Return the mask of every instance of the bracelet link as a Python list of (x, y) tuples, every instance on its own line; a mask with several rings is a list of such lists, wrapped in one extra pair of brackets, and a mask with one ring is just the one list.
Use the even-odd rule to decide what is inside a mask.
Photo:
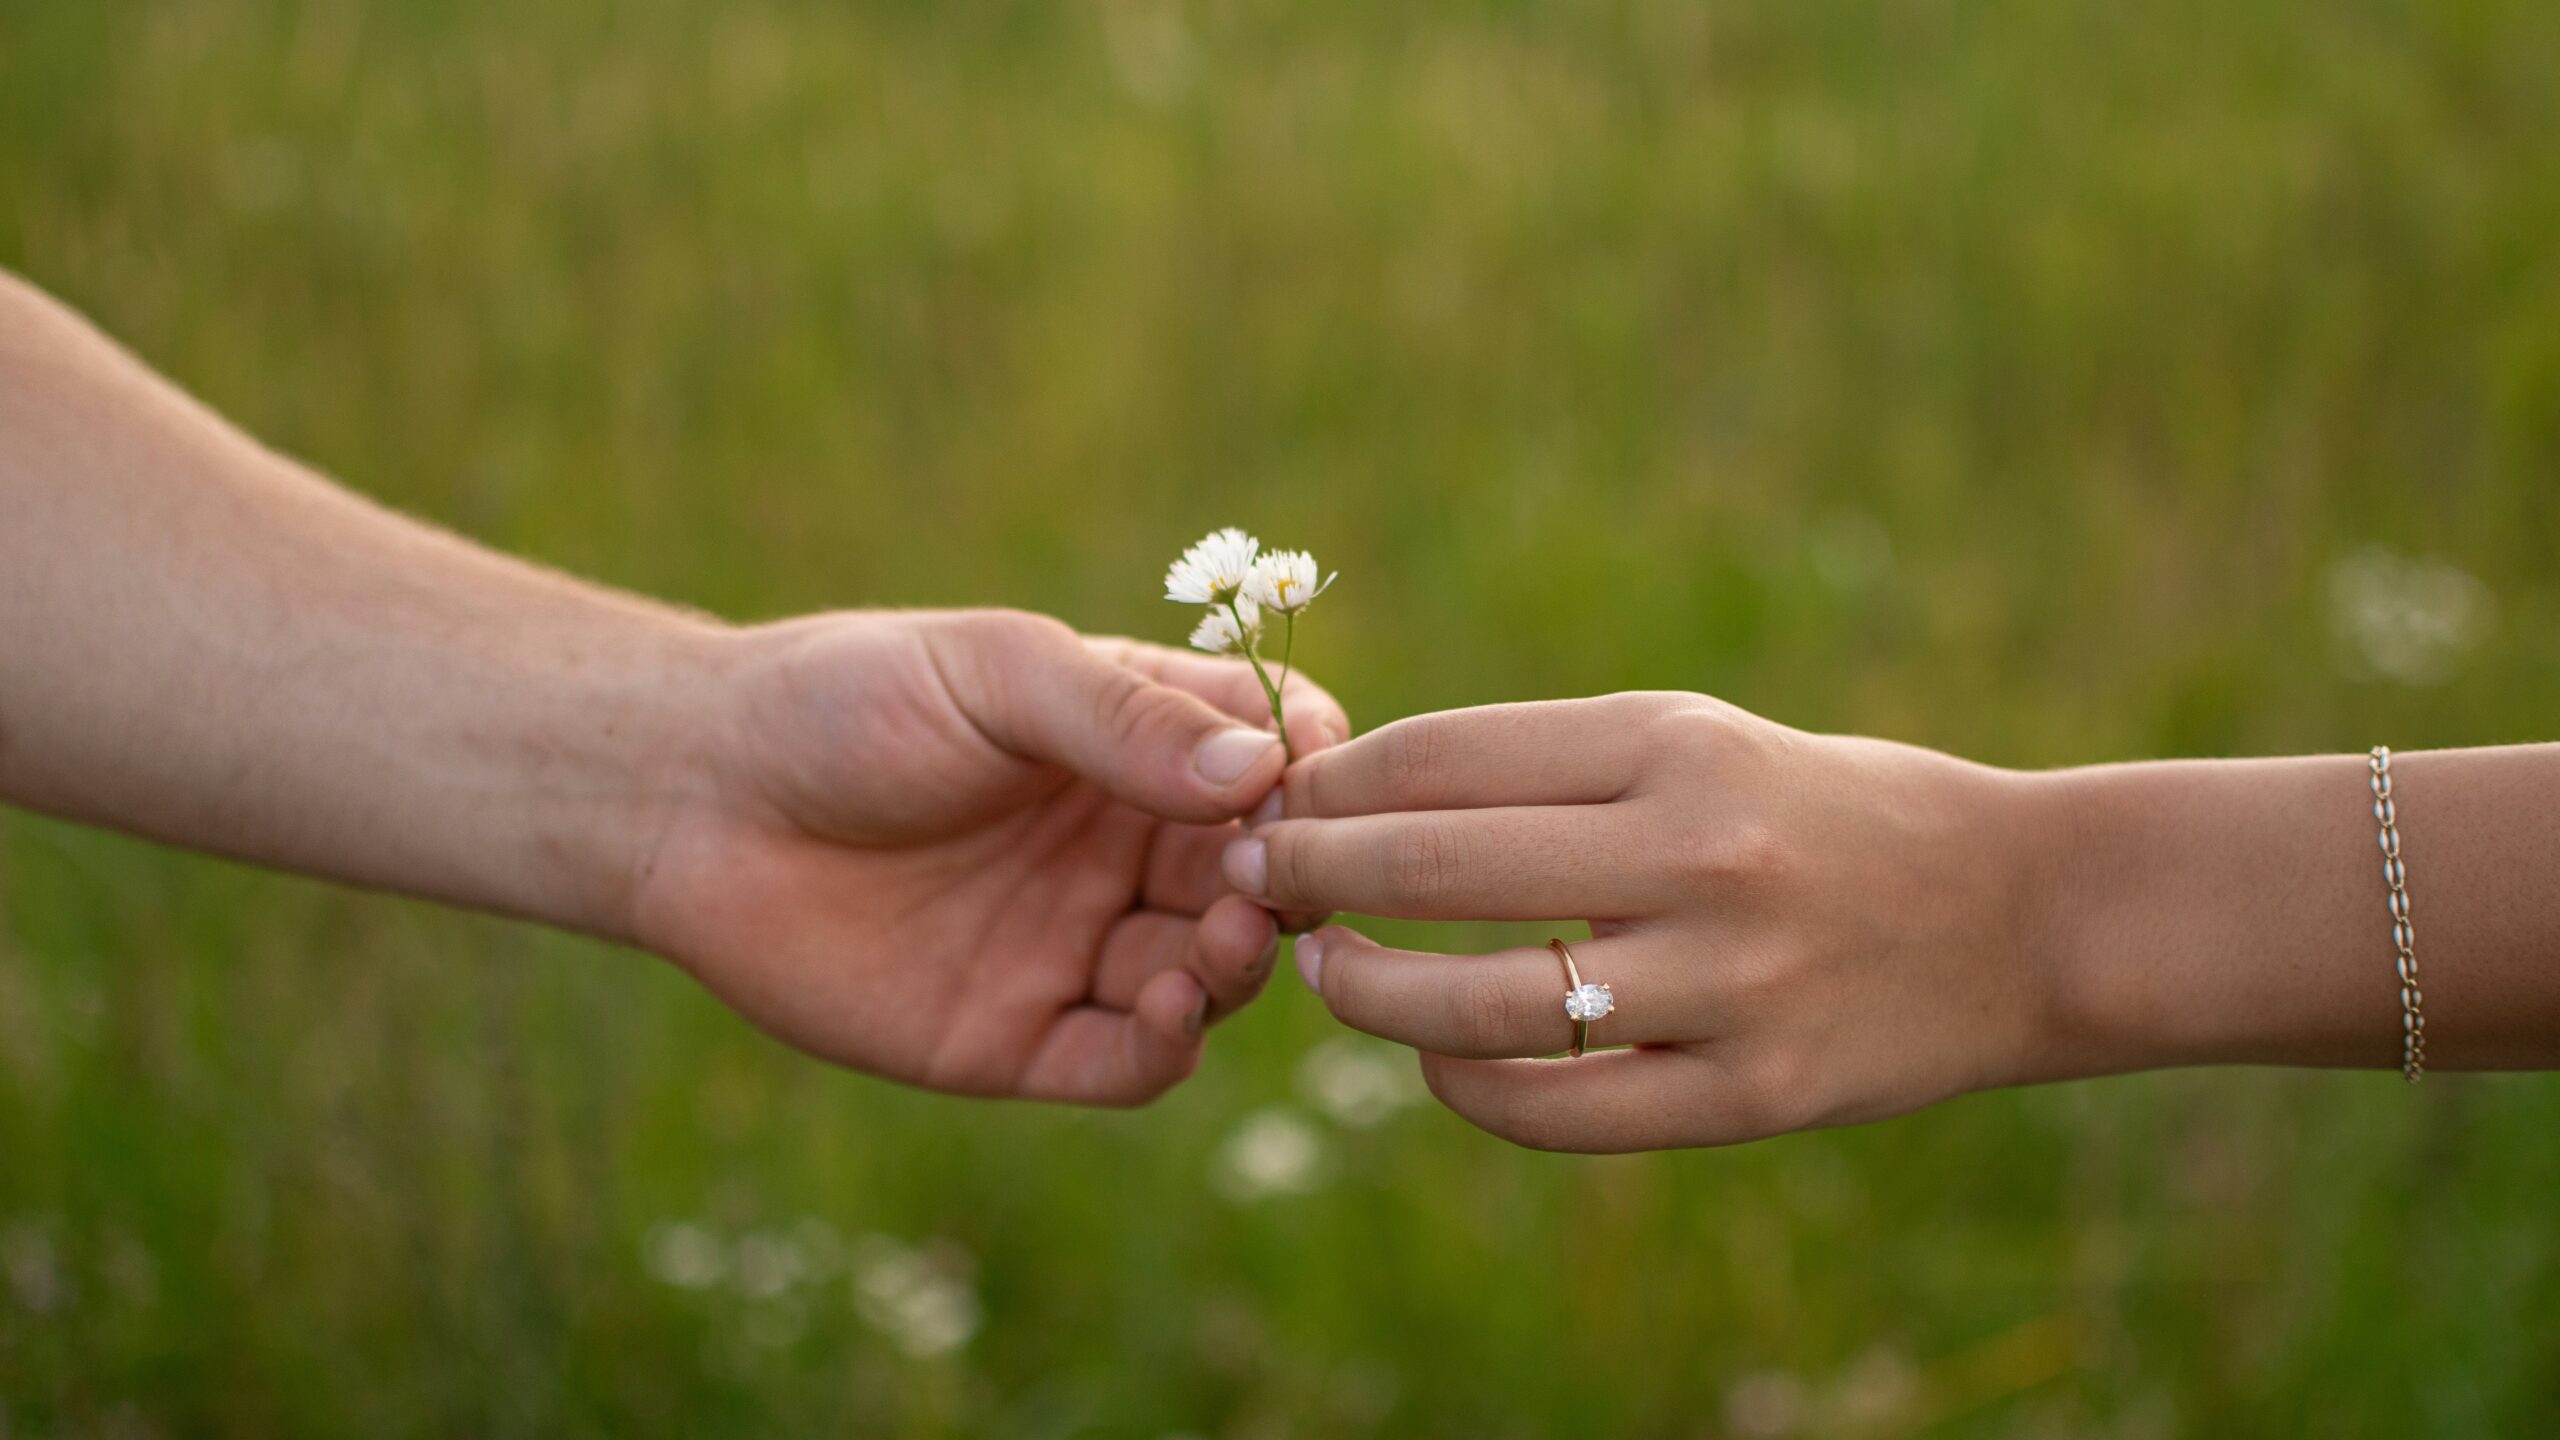
[(2368, 755), (2374, 815), (2379, 825), (2379, 843), (2385, 857), (2383, 872), (2387, 887), (2403, 1017), (2403, 1074), (2408, 1083), (2417, 1084), (2425, 1074), (2425, 1023), (2406, 881), (2406, 874), (2397, 827), (2389, 748), (2377, 745)]

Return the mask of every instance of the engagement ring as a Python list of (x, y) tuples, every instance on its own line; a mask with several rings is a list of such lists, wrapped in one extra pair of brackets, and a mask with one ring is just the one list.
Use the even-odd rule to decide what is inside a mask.
[(1610, 986), (1604, 983), (1586, 983), (1581, 979), (1573, 954), (1561, 938), (1549, 940), (1549, 946), (1561, 959), (1567, 975), (1568, 989), (1564, 999), (1565, 1014), (1575, 1023), (1575, 1037), (1569, 1053), (1578, 1059), (1588, 1047), (1590, 1025), (1611, 1013), (1614, 1008), (1614, 997)]

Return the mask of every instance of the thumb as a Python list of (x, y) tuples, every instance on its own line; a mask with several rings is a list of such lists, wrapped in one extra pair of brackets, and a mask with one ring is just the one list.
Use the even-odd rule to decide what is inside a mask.
[(1012, 754), (1061, 767), (1131, 805), (1165, 819), (1212, 824), (1247, 813), (1276, 784), (1285, 761), (1277, 735), (1249, 728), (1189, 692), (1164, 685), (1095, 652), (1070, 628), (1052, 618), (994, 610), (957, 616), (928, 636), (955, 702), (992, 743)]

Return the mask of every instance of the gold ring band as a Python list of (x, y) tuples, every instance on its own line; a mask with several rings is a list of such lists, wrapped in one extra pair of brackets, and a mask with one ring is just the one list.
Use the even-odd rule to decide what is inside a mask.
[(1614, 1008), (1614, 996), (1610, 986), (1603, 984), (1586, 984), (1582, 979), (1573, 953), (1561, 938), (1551, 938), (1548, 945), (1563, 963), (1569, 985), (1564, 1000), (1565, 1012), (1575, 1027), (1570, 1056), (1580, 1058), (1588, 1047), (1591, 1022), (1608, 1015)]

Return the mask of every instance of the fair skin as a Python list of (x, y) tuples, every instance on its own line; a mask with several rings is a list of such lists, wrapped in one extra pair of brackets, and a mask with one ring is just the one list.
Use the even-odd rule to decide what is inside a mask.
[[(1592, 1052), (1552, 1059), (1572, 1041), (1561, 961), (1544, 947), (1462, 956), (1393, 951), (1337, 926), (1298, 942), (1300, 972), (1345, 1024), (1419, 1048), (1433, 1092), (1473, 1123), (1527, 1146), (1595, 1152), (1722, 1144), (1900, 1114), (1967, 1091), (2171, 1066), (2213, 1064), (2399, 1067), (2403, 1019), (2365, 756), (2134, 764), (2034, 774), (2000, 770), (1902, 744), (1794, 731), (1701, 695), (1629, 694), (1458, 711), (1403, 720), (1292, 767), (1284, 786), (1284, 816), (1230, 845), (1228, 877), (1268, 905), (1427, 919), (1588, 920), (1592, 938), (1572, 944), (1584, 979), (1611, 984), (1618, 1009), (1592, 1028)], [(2560, 744), (2395, 755), (2392, 766), (2433, 1071), (2560, 1067)]]
[[(756, 1024), (805, 1051), (880, 1076), (951, 1092), (1121, 1105), (1152, 1099), (1198, 1064), (1204, 1028), (1257, 993), (1277, 952), (1275, 918), (1222, 882), (1219, 851), (1277, 782), (1284, 761), (1257, 681), (1242, 663), (1076, 634), (1057, 621), (1012, 611), (837, 614), (740, 629), (538, 569), (389, 513), (254, 443), (29, 286), (0, 276), (0, 801), (269, 865), (540, 921), (663, 954)], [(1303, 755), (1344, 738), (1349, 724), (1320, 688), (1298, 676), (1288, 698), (1292, 738)]]
[[(1197, 1065), (1203, 1028), (1256, 993), (1274, 957), (1276, 912), (1590, 921), (1582, 969), (1617, 992), (1595, 1043), (1636, 1047), (1544, 1061), (1570, 1039), (1557, 960), (1543, 948), (1467, 957), (1392, 952), (1338, 927), (1300, 942), (1301, 973), (1347, 1024), (1420, 1047), (1433, 1089), (1463, 1116), (1524, 1145), (1594, 1151), (1713, 1144), (1900, 1113), (1970, 1090), (2189, 1063), (2396, 1065), (2400, 1016), (2361, 757), (2126, 765), (2026, 776), (1886, 742), (1799, 733), (1698, 695), (1628, 695), (1417, 716), (1350, 744), (1340, 708), (1302, 677), (1291, 680), (1292, 739), (1308, 758), (1283, 774), (1257, 683), (1243, 664), (1102, 639), (1020, 612), (844, 614), (738, 629), (517, 563), (376, 508), (241, 436), (34, 290), (0, 276), (0, 800), (285, 868), (533, 919), (658, 951), (773, 1034), (836, 1063), (948, 1091), (1131, 1105), (1160, 1093)], [(2402, 755), (2395, 763), (2436, 1069), (2546, 1068), (2560, 1051), (2560, 745)]]

